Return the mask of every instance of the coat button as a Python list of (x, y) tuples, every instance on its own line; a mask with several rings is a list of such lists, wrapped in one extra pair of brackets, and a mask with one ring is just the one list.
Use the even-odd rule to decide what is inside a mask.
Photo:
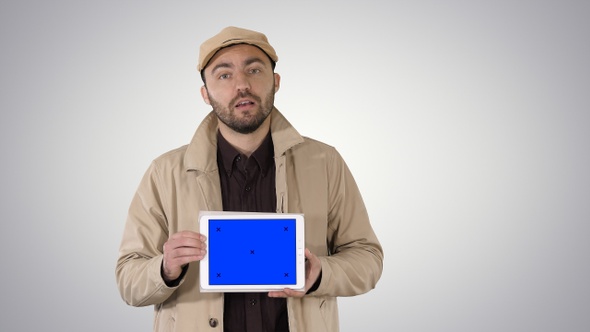
[(209, 323), (210, 327), (214, 328), (218, 326), (218, 320), (215, 318), (210, 318)]

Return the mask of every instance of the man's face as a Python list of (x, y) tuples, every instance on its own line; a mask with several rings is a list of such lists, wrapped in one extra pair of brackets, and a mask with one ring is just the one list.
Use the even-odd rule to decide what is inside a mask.
[(244, 44), (239, 44), (222, 49), (212, 58), (204, 70), (206, 85), (201, 88), (201, 93), (205, 102), (212, 106), (220, 121), (236, 132), (243, 134), (253, 133), (265, 121), (272, 110), (274, 102), (274, 94), (279, 88), (280, 76), (273, 72), (271, 62), (265, 53), (255, 46)]

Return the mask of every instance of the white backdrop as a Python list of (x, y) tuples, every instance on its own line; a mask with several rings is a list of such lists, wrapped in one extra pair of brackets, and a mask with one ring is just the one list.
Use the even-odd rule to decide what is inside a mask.
[(385, 269), (379, 285), (366, 295), (340, 299), (342, 331), (465, 331), (590, 331), (590, 19), (590, 5), (584, 1), (295, 1), (66, 1), (14, 0), (0, 3), (0, 98), (1, 212), (0, 331), (150, 331), (153, 309), (128, 307), (119, 297), (113, 271), (129, 202), (149, 162), (161, 153), (187, 143), (209, 108), (197, 92), (201, 84), (195, 68), (200, 43), (229, 24), (264, 31), (280, 56), (277, 68), (283, 82), (275, 103), (301, 133), (335, 146), (347, 160), (363, 193), (374, 227), (385, 249)]

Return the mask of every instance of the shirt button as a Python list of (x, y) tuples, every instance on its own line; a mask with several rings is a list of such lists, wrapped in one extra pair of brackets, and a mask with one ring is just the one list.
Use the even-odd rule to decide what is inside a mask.
[(256, 299), (250, 299), (250, 303), (252, 306), (256, 305), (257, 302)]
[(218, 326), (218, 320), (215, 318), (210, 318), (209, 323), (210, 327), (214, 328)]
[(246, 192), (250, 192), (251, 191), (251, 187), (249, 186), (248, 185), (245, 189)]

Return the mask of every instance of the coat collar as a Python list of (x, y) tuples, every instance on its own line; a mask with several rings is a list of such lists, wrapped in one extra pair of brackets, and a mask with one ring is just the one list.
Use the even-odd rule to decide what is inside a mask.
[[(204, 172), (212, 172), (217, 171), (218, 167), (217, 162), (217, 140), (218, 120), (215, 113), (211, 111), (200, 124), (195, 133), (185, 152), (184, 165), (186, 170), (196, 170)], [(273, 108), (271, 115), (271, 133), (274, 146), (275, 158), (282, 155), (288, 150), (305, 140), (277, 109)]]

